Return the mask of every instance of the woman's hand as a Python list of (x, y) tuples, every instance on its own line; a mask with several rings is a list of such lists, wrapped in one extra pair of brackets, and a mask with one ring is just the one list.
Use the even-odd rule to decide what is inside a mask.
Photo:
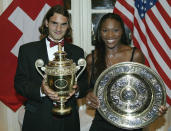
[(97, 109), (99, 107), (99, 103), (98, 99), (94, 94), (92, 91), (88, 93), (86, 97), (86, 105), (88, 105), (90, 107)]
[(167, 112), (168, 108), (166, 106), (162, 106), (159, 108), (159, 112), (158, 115), (161, 116), (165, 114)]

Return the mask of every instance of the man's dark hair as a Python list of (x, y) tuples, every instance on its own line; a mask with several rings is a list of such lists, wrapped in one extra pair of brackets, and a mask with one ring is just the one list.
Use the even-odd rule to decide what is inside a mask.
[(69, 26), (65, 35), (64, 38), (68, 39), (72, 39), (72, 29), (70, 24), (71, 18), (69, 12), (68, 13), (67, 9), (60, 5), (56, 5), (56, 6), (51, 7), (46, 14), (43, 20), (42, 24), (39, 28), (39, 32), (41, 33), (40, 39), (44, 38), (44, 37), (48, 36), (49, 32), (48, 33), (48, 28), (46, 27), (45, 23), (46, 19), (49, 23), (50, 16), (51, 18), (54, 14), (55, 13), (61, 14), (61, 15), (65, 16), (68, 20), (68, 24)]

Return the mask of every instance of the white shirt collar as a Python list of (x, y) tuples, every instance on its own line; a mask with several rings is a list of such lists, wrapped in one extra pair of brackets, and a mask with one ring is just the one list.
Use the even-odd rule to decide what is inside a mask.
[[(46, 44), (47, 50), (49, 61), (51, 61), (55, 58), (54, 53), (58, 51), (58, 45), (56, 45), (52, 47), (50, 47), (50, 43), (47, 39), (46, 37)], [(62, 51), (64, 51), (64, 47), (62, 47)], [(59, 42), (63, 40), (62, 38)], [(50, 39), (50, 38), (49, 37), (49, 39)]]

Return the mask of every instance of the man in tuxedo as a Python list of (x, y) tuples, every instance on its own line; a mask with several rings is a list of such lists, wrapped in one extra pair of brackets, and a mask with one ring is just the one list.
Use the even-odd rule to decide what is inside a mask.
[(39, 29), (43, 37), (40, 41), (33, 42), (22, 45), (19, 50), (18, 61), (15, 78), (15, 83), (14, 81), (16, 91), (23, 96), (27, 98), (25, 105), (25, 114), (23, 124), (22, 131), (67, 131), (71, 130), (76, 131), (80, 131), (79, 115), (78, 114), (77, 98), (83, 97), (86, 93), (87, 83), (87, 74), (85, 71), (80, 77), (77, 84), (72, 87), (78, 89), (77, 93), (73, 92), (66, 103), (72, 107), (72, 111), (70, 114), (61, 116), (54, 116), (52, 113), (52, 109), (54, 105), (54, 101), (59, 100), (58, 94), (49, 88), (45, 83), (41, 75), (37, 71), (35, 67), (35, 61), (38, 59), (42, 59), (46, 65), (55, 58), (53, 54), (58, 50), (58, 45), (51, 46), (51, 41), (58, 42), (64, 42), (64, 46), (62, 48), (67, 54), (67, 58), (73, 60), (76, 64), (79, 58), (84, 58), (84, 53), (82, 49), (68, 42), (69, 39), (71, 42), (71, 34), (72, 32), (70, 24), (70, 16), (67, 10), (61, 6), (57, 5), (52, 7), (47, 13), (44, 18), (42, 25)]

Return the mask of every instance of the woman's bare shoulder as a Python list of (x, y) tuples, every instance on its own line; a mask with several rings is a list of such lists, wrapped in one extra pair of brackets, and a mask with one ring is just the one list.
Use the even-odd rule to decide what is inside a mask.
[[(91, 53), (86, 56), (86, 60), (88, 65), (91, 65), (92, 64), (92, 60), (93, 58), (91, 57), (97, 58), (96, 57), (96, 51), (92, 51), (95, 52), (93, 54)], [(94, 56), (92, 56), (92, 55), (93, 55)]]
[(136, 62), (144, 64), (145, 62), (145, 58), (141, 50), (140, 50), (136, 48), (133, 59), (134, 62)]
[(92, 53), (88, 54), (86, 57), (86, 61), (89, 66), (92, 62)]

